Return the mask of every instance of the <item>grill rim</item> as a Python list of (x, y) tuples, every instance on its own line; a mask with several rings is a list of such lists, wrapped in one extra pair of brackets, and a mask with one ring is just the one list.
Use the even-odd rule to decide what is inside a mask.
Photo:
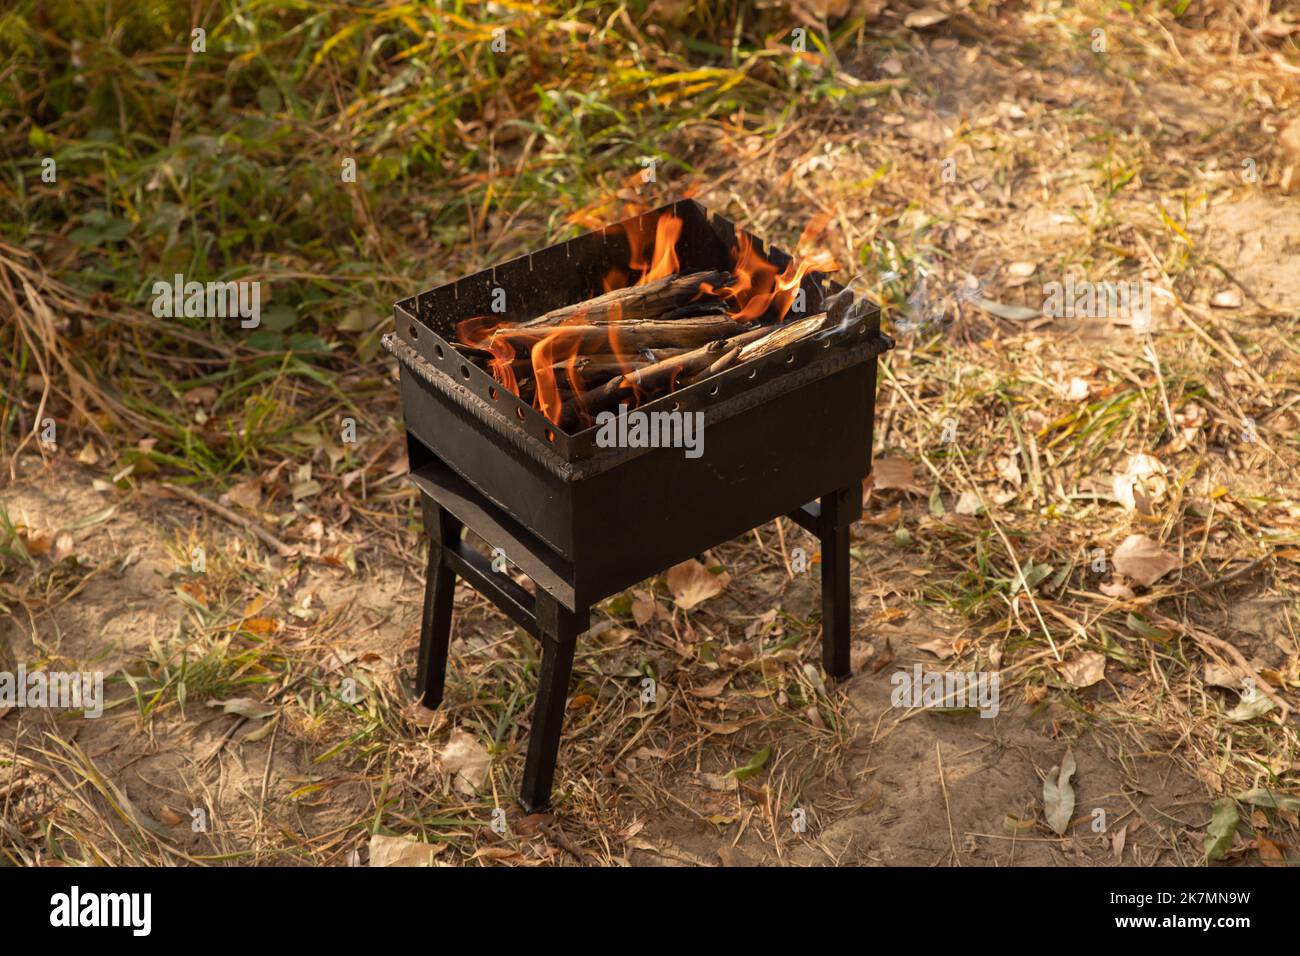
[[(382, 344), (401, 364), (556, 476), (570, 482), (599, 473), (652, 449), (602, 448), (595, 444), (598, 425), (570, 434), (504, 388), (416, 314), (427, 296), (458, 289), (461, 283), (497, 282), (497, 271), (530, 268), (532, 256), (593, 238), (670, 212), (678, 216), (687, 205), (721, 236), (746, 234), (768, 260), (781, 269), (792, 257), (694, 200), (674, 201), (642, 214), (488, 268), (394, 303), (395, 330), (383, 335)], [(872, 359), (893, 347), (893, 340), (879, 331), (880, 309), (873, 307), (855, 327), (822, 340), (804, 339), (638, 406), (636, 410), (648, 413), (660, 411), (705, 412), (705, 423), (719, 422), (787, 392), (807, 382), (856, 363)], [(844, 288), (820, 272), (807, 274), (804, 286), (823, 299)], [(749, 384), (760, 373), (765, 381)]]
[[(403, 370), (410, 372), (461, 407), (493, 432), (527, 455), (553, 475), (567, 482), (583, 480), (658, 449), (615, 447), (597, 449), (598, 454), (582, 459), (566, 459), (555, 446), (523, 429), (483, 398), (453, 379), (393, 333), (383, 335), (382, 344), (398, 361)], [(819, 347), (814, 350), (823, 353), (819, 360), (799, 366), (703, 408), (705, 427), (722, 422), (851, 366), (873, 360), (894, 346), (893, 339), (881, 332), (863, 336), (855, 345), (829, 350)], [(714, 382), (716, 376), (691, 386), (694, 390)], [(649, 411), (662, 398), (639, 409)], [(414, 410), (404, 408), (404, 415), (409, 418)], [(778, 356), (786, 354), (786, 349), (772, 354)]]

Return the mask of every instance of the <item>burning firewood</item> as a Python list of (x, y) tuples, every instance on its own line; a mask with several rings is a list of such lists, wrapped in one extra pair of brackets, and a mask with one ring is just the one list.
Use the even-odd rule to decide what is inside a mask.
[[(567, 432), (575, 423), (587, 427), (600, 413), (624, 404), (642, 404), (813, 336), (838, 335), (867, 313), (848, 288), (824, 300), (824, 312), (782, 324), (812, 263), (791, 261), (780, 269), (744, 236), (739, 239), (731, 270), (682, 271), (675, 246), (680, 230), (656, 229), (654, 254), (634, 242), (629, 261), (631, 271), (642, 274), (640, 281), (518, 323), (481, 315), (458, 323), (461, 352), (510, 391)], [(627, 273), (617, 266), (606, 273), (606, 286), (625, 280)]]
[(735, 364), (744, 346), (734, 346), (727, 351), (704, 371), (691, 379), (691, 383), (717, 374)]
[(744, 329), (739, 323), (732, 322), (737, 334), (727, 339), (716, 339), (701, 347), (683, 352), (630, 373), (613, 378), (600, 387), (589, 392), (583, 399), (588, 414), (594, 415), (611, 408), (630, 395), (638, 392), (648, 394), (671, 389), (682, 379), (703, 372), (719, 362), (730, 352), (736, 351), (745, 344), (768, 334), (768, 328)]
[(780, 349), (815, 333), (823, 328), (829, 320), (826, 312), (818, 314), (770, 329), (764, 329), (765, 334), (745, 345), (738, 356), (740, 362), (744, 362)]
[(625, 320), (605, 325), (567, 325), (555, 328), (523, 326), (510, 326), (498, 329), (488, 337), (486, 344), (489, 351), (504, 344), (518, 352), (528, 349), (548, 336), (556, 336), (557, 347), (582, 351), (609, 349), (612, 345), (631, 350), (701, 346), (716, 339), (729, 337), (744, 331), (745, 326), (724, 314), (672, 320)]
[(618, 288), (592, 299), (573, 305), (565, 306), (523, 323), (515, 328), (532, 328), (561, 325), (570, 321), (584, 325), (601, 325), (613, 322), (626, 323), (654, 319), (674, 319), (708, 314), (719, 315), (726, 309), (717, 299), (692, 302), (700, 293), (701, 284), (717, 289), (735, 280), (729, 273), (718, 271), (703, 271), (687, 275), (673, 275), (641, 285)]
[[(571, 358), (555, 358), (547, 364), (557, 376), (565, 375), (570, 367), (579, 374), (584, 382), (597, 383), (617, 374), (623, 374), (672, 357), (690, 350), (684, 347), (659, 349), (642, 349), (623, 357), (612, 353), (596, 353), (584, 354)], [(531, 353), (524, 352), (516, 356), (509, 364), (518, 379), (531, 374), (534, 367)], [(492, 355), (485, 352), (488, 359)]]

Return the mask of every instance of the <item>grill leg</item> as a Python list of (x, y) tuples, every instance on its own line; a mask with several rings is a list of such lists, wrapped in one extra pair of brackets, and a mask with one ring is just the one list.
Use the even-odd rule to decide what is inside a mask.
[(539, 813), (549, 808), (576, 642), (580, 628), (576, 616), (557, 604), (554, 598), (539, 588), (536, 597), (536, 616), (542, 632), (542, 659), (521, 793), (521, 801), (527, 813)]
[(822, 497), (818, 532), (822, 555), (822, 594), (823, 668), (829, 676), (838, 680), (851, 675), (850, 655), (849, 526), (861, 513), (860, 491), (850, 487)]
[(424, 706), (435, 710), (442, 702), (452, 622), (453, 598), (456, 575), (444, 559), (444, 548), (452, 545), (460, 538), (462, 525), (456, 518), (435, 503), (424, 499), (425, 526), (429, 539), (429, 550), (416, 685), (417, 694)]

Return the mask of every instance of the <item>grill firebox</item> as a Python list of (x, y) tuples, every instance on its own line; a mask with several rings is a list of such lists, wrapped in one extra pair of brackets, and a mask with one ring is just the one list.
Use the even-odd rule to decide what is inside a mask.
[[(548, 807), (575, 643), (587, 628), (592, 604), (783, 514), (819, 536), (822, 555), (823, 664), (830, 677), (849, 674), (848, 526), (861, 514), (861, 480), (869, 472), (877, 356), (893, 345), (879, 330), (878, 311), (835, 335), (799, 341), (640, 406), (639, 411), (703, 412), (703, 455), (688, 459), (681, 448), (599, 448), (594, 427), (570, 435), (498, 384), (453, 346), (457, 322), (492, 313), (495, 290), (505, 290), (506, 319), (519, 321), (600, 295), (602, 275), (630, 263), (629, 230), (653, 234), (658, 217), (670, 213), (683, 221), (677, 249), (682, 272), (731, 268), (738, 242), (735, 224), (687, 199), (395, 303), (395, 329), (383, 341), (398, 360), (412, 481), (419, 488), (430, 547), (417, 685), (425, 706), (436, 707), (442, 698), (456, 575), (468, 581), (544, 645), (521, 798), (530, 813)], [(461, 537), (467, 527), (533, 581), (532, 595)], [(823, 311), (822, 302), (841, 287), (812, 272), (803, 280), (804, 316)], [(750, 237), (769, 262), (782, 270), (791, 257)]]

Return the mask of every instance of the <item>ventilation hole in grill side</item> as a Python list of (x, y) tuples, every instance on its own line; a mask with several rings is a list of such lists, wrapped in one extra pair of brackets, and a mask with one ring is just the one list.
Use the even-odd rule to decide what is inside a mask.
[(439, 345), (435, 345), (435, 355), (438, 360), (442, 360), (445, 355), (443, 348)]
[(525, 414), (522, 407), (516, 407), (515, 412), (517, 418), (521, 421), (525, 421)]
[(469, 365), (462, 365), (460, 368), (460, 372), (463, 378), (469, 380), (471, 375)]
[(489, 396), (492, 400), (496, 400), (499, 398), (499, 394), (498, 390), (494, 387), (489, 387), (488, 392)]
[(709, 394), (712, 397), (716, 397), (720, 391), (720, 387), (717, 385), (715, 385), (710, 389)]
[(548, 427), (545, 431), (546, 438), (549, 442), (554, 443), (555, 441), (555, 434), (553, 430)]
[(794, 364), (795, 360), (795, 356), (792, 352), (792, 354), (788, 355), (784, 363), (788, 365)]
[(670, 407), (671, 411), (677, 412), (681, 410), (681, 403), (675, 400)]
[(758, 373), (757, 367), (750, 370), (747, 376), (747, 379), (752, 380), (756, 378)]
[(418, 332), (416, 323), (412, 322), (409, 327), (409, 334), (413, 340), (418, 339)]

